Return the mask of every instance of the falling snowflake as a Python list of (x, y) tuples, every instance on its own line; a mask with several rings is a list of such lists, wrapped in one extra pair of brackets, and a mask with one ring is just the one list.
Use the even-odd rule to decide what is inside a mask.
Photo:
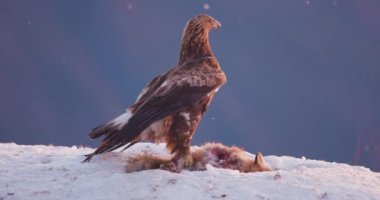
[(127, 9), (130, 10), (132, 10), (133, 6), (132, 3), (129, 2), (127, 5)]
[(209, 10), (210, 8), (210, 4), (206, 3), (203, 4), (203, 9), (205, 10)]

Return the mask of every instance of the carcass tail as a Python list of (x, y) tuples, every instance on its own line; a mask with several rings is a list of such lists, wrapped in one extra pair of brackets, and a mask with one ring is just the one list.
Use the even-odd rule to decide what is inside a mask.
[(130, 157), (128, 160), (126, 168), (126, 172), (133, 172), (145, 170), (155, 169), (159, 169), (164, 166), (169, 166), (169, 164), (173, 161), (169, 158), (167, 158), (162, 156), (144, 153), (140, 154)]

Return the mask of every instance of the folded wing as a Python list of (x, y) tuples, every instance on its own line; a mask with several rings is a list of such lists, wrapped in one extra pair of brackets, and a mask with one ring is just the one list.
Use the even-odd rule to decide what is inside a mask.
[[(93, 155), (114, 150), (128, 144), (128, 147), (133, 145), (136, 139), (140, 134), (142, 132), (153, 123), (171, 114), (179, 112), (195, 104), (206, 95), (220, 86), (219, 82), (215, 81), (192, 82), (192, 80), (198, 80), (201, 78), (197, 75), (193, 75), (193, 78), (186, 74), (186, 79), (182, 79), (178, 76), (172, 79), (168, 78), (164, 81), (160, 81), (162, 85), (148, 97), (145, 94), (139, 99), (148, 98), (143, 102), (138, 101), (142, 104), (135, 108), (133, 114), (121, 128), (111, 123), (107, 126), (103, 126), (99, 128), (106, 131), (105, 137), (99, 147), (92, 154), (88, 155), (85, 161), (89, 161)], [(90, 136), (99, 136), (99, 133), (96, 134), (90, 133)], [(209, 82), (214, 84), (206, 84)]]

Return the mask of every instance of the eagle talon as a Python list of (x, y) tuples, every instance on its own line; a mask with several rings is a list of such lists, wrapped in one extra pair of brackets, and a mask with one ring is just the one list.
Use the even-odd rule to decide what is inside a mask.
[(191, 154), (189, 153), (186, 154), (178, 158), (175, 158), (175, 161), (174, 161), (177, 165), (178, 170), (179, 169), (190, 168), (193, 164), (193, 158)]

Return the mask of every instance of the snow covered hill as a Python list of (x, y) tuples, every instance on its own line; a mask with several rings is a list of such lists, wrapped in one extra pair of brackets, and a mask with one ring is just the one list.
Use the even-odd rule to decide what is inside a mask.
[(209, 166), (207, 171), (172, 173), (161, 170), (152, 170), (130, 173), (125, 173), (125, 164), (128, 156), (142, 151), (150, 151), (161, 154), (166, 154), (164, 146), (144, 143), (138, 144), (122, 153), (114, 152), (95, 157), (94, 161), (87, 163), (81, 163), (84, 154), (91, 152), (90, 148), (44, 146), (40, 145), (30, 146), (7, 143), (0, 145), (0, 200), (17, 199), (137, 199), (255, 199), (263, 200), (268, 199), (336, 199), (371, 200), (380, 199), (380, 173), (373, 172), (366, 168), (314, 160), (302, 159), (285, 156), (266, 156), (265, 159), (274, 171), (269, 172), (243, 173), (232, 170), (220, 169)]

